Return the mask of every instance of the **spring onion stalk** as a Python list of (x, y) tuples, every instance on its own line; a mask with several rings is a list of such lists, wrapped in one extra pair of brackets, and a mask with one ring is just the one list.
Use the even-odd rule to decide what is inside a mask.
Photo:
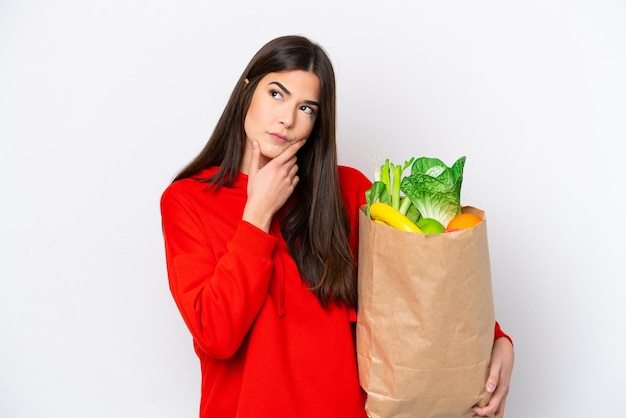
[(390, 164), (389, 159), (386, 159), (384, 164), (381, 167), (381, 174), (380, 181), (383, 182), (386, 186), (388, 192), (391, 193), (390, 168)]

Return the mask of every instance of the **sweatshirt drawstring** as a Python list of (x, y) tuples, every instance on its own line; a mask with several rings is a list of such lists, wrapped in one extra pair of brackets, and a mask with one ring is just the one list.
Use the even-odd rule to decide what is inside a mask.
[[(285, 254), (289, 254), (285, 241), (279, 237), (277, 247), (274, 253), (274, 269), (273, 276), (270, 282), (269, 294), (276, 307), (278, 317), (284, 316), (285, 312), (285, 278), (286, 272), (285, 259), (284, 261)], [(280, 230), (280, 226), (278, 222), (273, 222), (272, 227), (273, 236), (281, 237)]]

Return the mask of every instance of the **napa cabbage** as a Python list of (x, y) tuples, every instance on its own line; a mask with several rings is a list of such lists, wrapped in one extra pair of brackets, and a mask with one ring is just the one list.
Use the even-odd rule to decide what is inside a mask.
[(439, 159), (426, 157), (417, 158), (412, 163), (410, 175), (406, 176), (401, 180), (400, 187), (401, 192), (405, 195), (423, 218), (432, 218), (437, 220), (445, 227), (453, 217), (461, 212), (461, 188), (463, 177), (463, 170), (466, 158), (462, 156), (449, 167)]

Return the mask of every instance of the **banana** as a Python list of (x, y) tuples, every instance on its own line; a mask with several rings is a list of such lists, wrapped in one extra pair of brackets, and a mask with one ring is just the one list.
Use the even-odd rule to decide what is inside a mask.
[(389, 205), (381, 202), (376, 202), (370, 205), (370, 217), (375, 221), (381, 221), (386, 224), (395, 228), (409, 232), (417, 232), (422, 233), (421, 229), (412, 222), (404, 215)]

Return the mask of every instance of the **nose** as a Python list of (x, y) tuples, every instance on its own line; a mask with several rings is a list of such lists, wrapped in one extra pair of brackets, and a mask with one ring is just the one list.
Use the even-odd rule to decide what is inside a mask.
[(285, 107), (279, 116), (281, 124), (286, 127), (290, 127), (294, 124), (295, 118), (295, 109), (291, 109), (287, 107)]

